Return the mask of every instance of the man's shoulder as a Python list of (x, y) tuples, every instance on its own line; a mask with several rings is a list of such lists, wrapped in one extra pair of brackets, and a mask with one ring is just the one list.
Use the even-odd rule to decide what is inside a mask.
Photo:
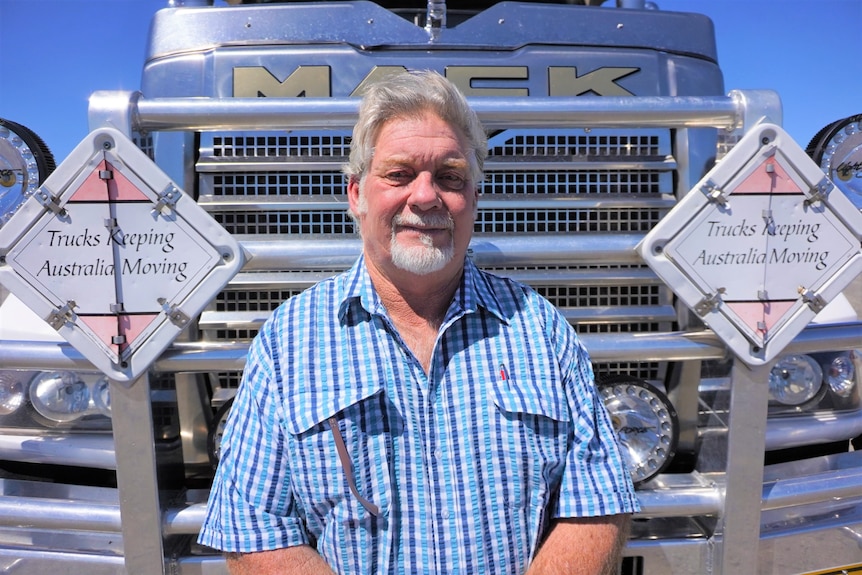
[(322, 314), (322, 310), (327, 310), (337, 315), (342, 291), (340, 284), (340, 278), (344, 274), (339, 274), (324, 279), (303, 290), (291, 295), (273, 310), (269, 320), (279, 323), (293, 323), (310, 314), (314, 314), (319, 318)]
[(479, 279), (476, 283), (480, 297), (493, 296), (503, 309), (514, 307), (513, 311), (522, 310), (526, 308), (553, 308), (552, 304), (531, 286), (514, 278), (478, 268), (474, 268)]

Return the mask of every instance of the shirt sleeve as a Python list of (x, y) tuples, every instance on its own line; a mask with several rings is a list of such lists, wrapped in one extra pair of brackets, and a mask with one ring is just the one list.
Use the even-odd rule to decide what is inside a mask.
[(561, 484), (559, 497), (553, 516), (558, 518), (565, 517), (592, 517), (635, 512), (639, 510), (639, 503), (628, 471), (622, 458), (616, 433), (596, 387), (589, 355), (572, 328), (563, 319), (557, 321), (556, 326), (563, 334), (555, 340), (563, 343), (566, 348), (559, 350), (563, 359), (561, 364), (566, 392), (572, 416), (572, 439)]
[(279, 350), (274, 318), (270, 319), (252, 343), (245, 371), (227, 421), (222, 442), (221, 456), (210, 494), (203, 526), (198, 539), (198, 543), (227, 552), (251, 552), (269, 550), (309, 543), (309, 538), (291, 492), (289, 470), (286, 464), (286, 443), (283, 429), (277, 382), (279, 378)]

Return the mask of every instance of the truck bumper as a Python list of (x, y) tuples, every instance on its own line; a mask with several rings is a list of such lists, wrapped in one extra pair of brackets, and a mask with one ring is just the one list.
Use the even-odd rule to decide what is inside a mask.
[[(862, 452), (850, 452), (764, 467), (764, 473), (758, 565), (751, 567), (750, 573), (783, 575), (859, 565), (862, 560)], [(672, 483), (652, 482), (640, 494), (644, 510), (634, 521), (631, 537), (625, 551), (628, 573), (647, 575), (674, 573), (713, 573), (717, 546), (722, 540), (716, 529), (723, 505), (723, 474), (708, 475), (679, 477)], [(670, 515), (675, 507), (677, 516)], [(717, 510), (709, 511), (717, 503)]]
[[(751, 573), (777, 574), (800, 573), (858, 564), (862, 559), (862, 452), (852, 452), (765, 467), (758, 566), (752, 566)], [(117, 490), (5, 479), (0, 480), (0, 571), (34, 574), (78, 573), (101, 574), (126, 573), (123, 544), (123, 527)], [(640, 575), (714, 573), (715, 550), (721, 539), (716, 529), (723, 505), (723, 473), (706, 475), (662, 476), (639, 491), (644, 509), (634, 522), (623, 573)], [(205, 492), (188, 493), (187, 502), (163, 509), (162, 530), (166, 543), (165, 572), (189, 575), (227, 574), (220, 556), (193, 543), (203, 517)]]

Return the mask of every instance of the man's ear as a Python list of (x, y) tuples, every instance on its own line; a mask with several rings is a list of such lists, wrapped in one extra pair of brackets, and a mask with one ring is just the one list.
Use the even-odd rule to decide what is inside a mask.
[(347, 187), (347, 193), (349, 205), (351, 212), (358, 215), (359, 201), (359, 178), (358, 176), (353, 175), (349, 177)]

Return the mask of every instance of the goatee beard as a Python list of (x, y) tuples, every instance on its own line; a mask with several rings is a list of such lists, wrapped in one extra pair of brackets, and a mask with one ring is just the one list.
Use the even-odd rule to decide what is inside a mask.
[[(454, 255), (454, 240), (453, 236), (454, 222), (449, 214), (443, 214), (420, 216), (416, 214), (403, 215), (399, 214), (392, 219), (392, 232), (390, 244), (390, 253), (393, 263), (398, 269), (419, 275), (426, 275), (443, 269), (452, 259)], [(449, 232), (449, 240), (445, 246), (441, 247), (434, 246), (432, 236), (424, 234), (420, 235), (422, 245), (406, 247), (397, 241), (396, 234), (397, 227), (404, 225), (413, 226), (423, 226), (437, 228), (446, 228)]]

